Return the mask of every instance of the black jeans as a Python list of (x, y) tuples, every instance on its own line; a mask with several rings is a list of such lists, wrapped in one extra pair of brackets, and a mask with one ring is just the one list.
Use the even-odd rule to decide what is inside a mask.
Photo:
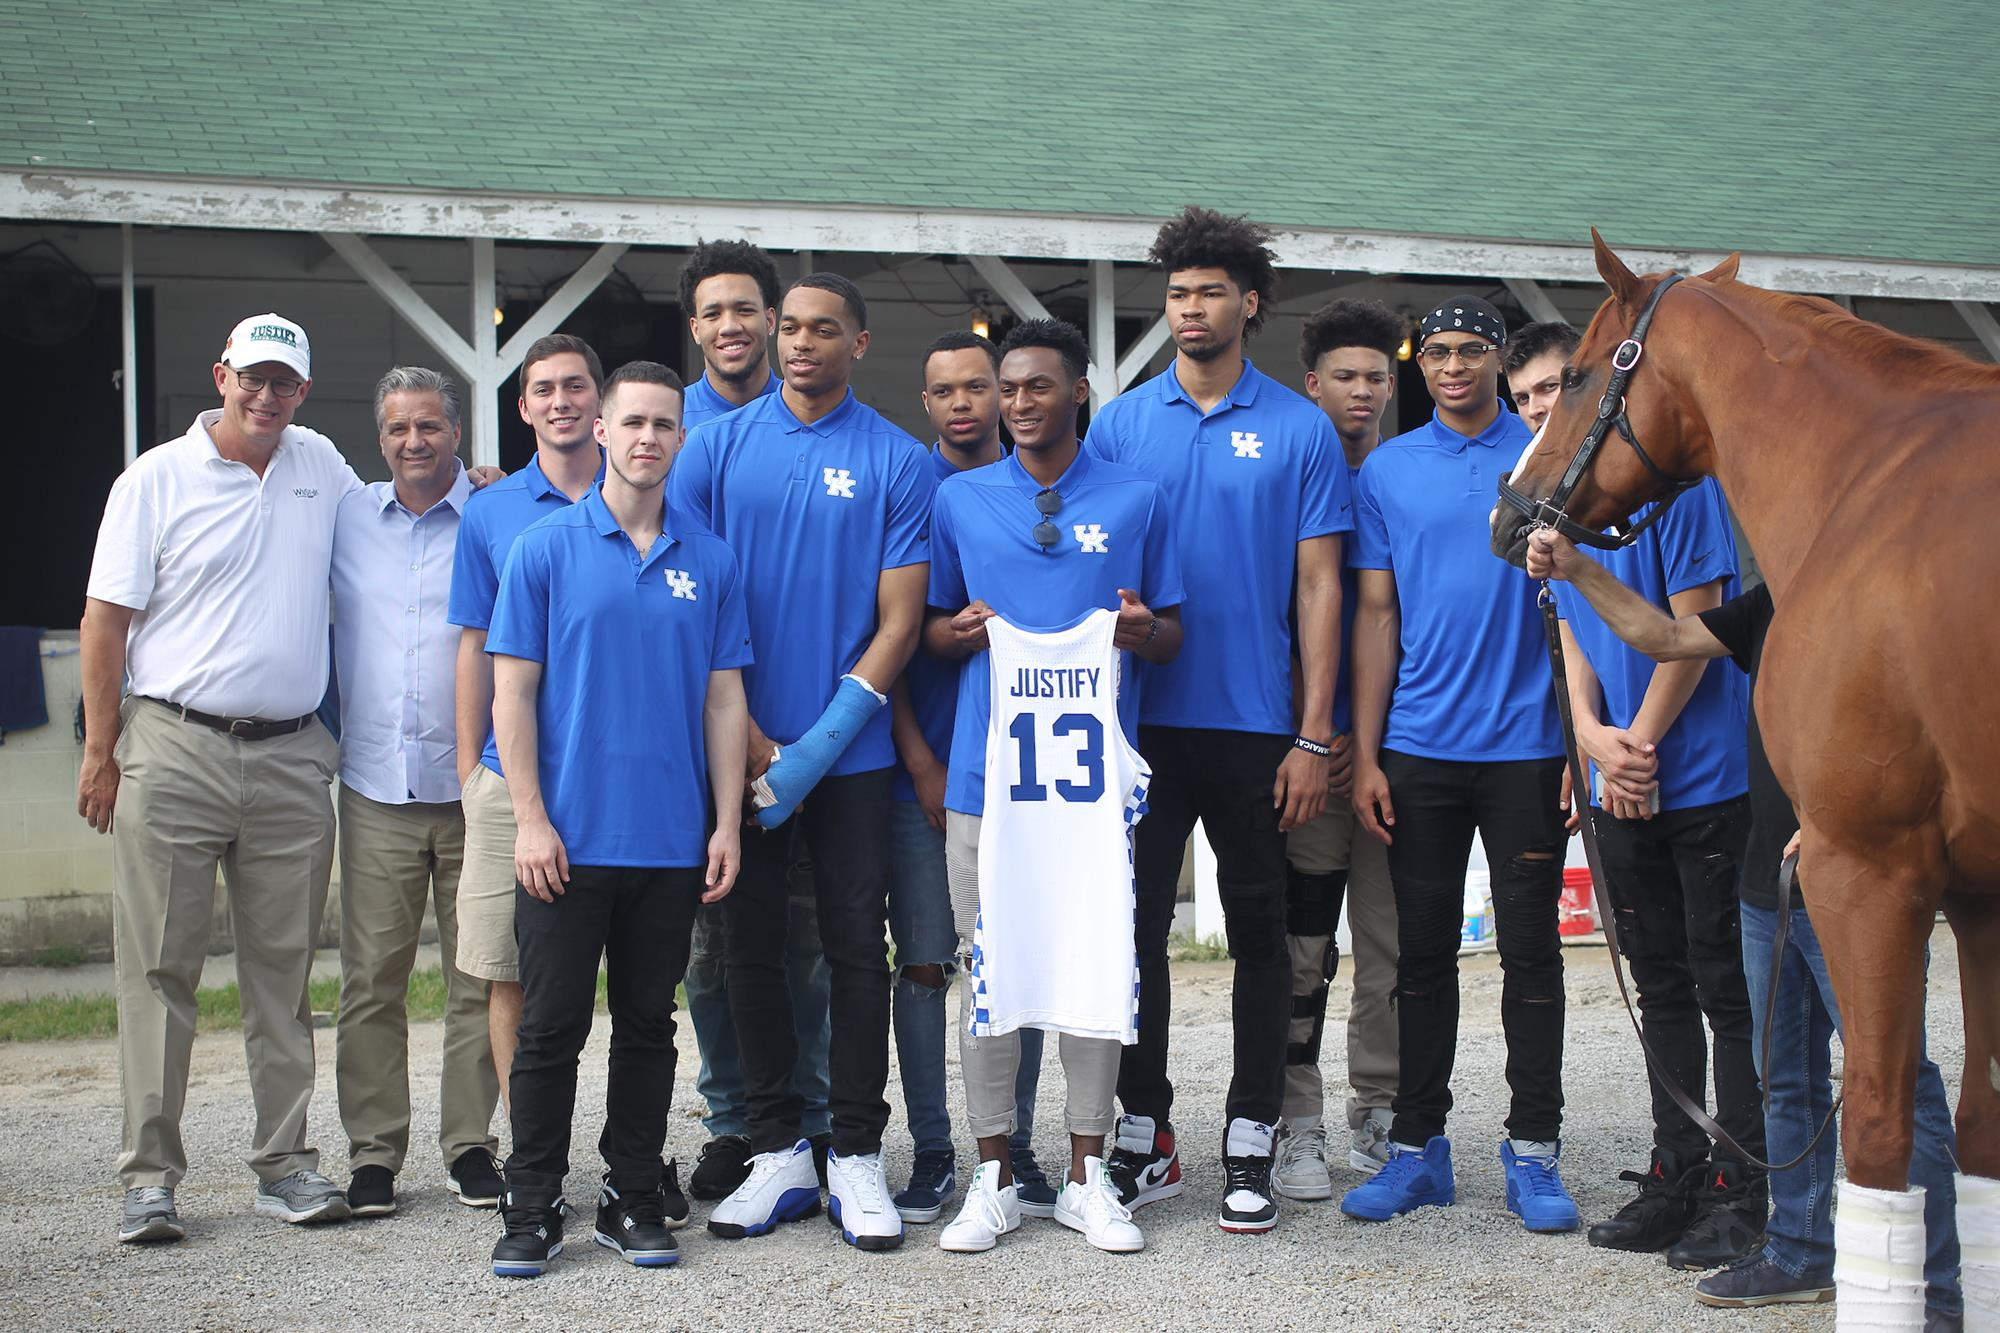
[(1186, 843), (1199, 819), (1217, 858), (1218, 886), (1229, 952), (1235, 963), (1232, 1003), (1234, 1063), (1224, 1116), (1274, 1124), (1280, 1114), (1291, 1008), (1291, 971), (1286, 929), (1288, 863), (1272, 792), (1276, 771), (1291, 747), (1289, 736), (1205, 729), (1141, 727), (1137, 744), (1153, 770), (1146, 812), (1135, 833), (1136, 947), (1140, 971), (1138, 1042), (1123, 1052), (1117, 1092), (1125, 1112), (1168, 1122), (1174, 1096), (1166, 1059), (1171, 1008), (1168, 944)]
[(593, 1025), (599, 959), (604, 959), (611, 1021), (606, 1117), (598, 1146), (616, 1187), (644, 1191), (658, 1185), (676, 1066), (674, 999), (688, 962), (692, 925), (704, 884), (703, 869), (574, 866), (565, 892), (547, 904), (516, 884), (515, 927), (524, 1007), (510, 1082), (513, 1149), (505, 1167), (509, 1189), (525, 1202), (549, 1203), (560, 1193), (567, 1170), (576, 1094), (578, 1058)]
[(1507, 1131), (1515, 1140), (1558, 1140), (1563, 1102), (1561, 1080), (1565, 1002), (1558, 916), (1564, 836), (1558, 805), (1561, 759), (1484, 763), (1435, 760), (1384, 749), (1379, 762), (1389, 783), (1396, 819), (1388, 857), (1399, 925), (1398, 981), (1400, 1083), (1392, 1136), (1400, 1144), (1420, 1146), (1446, 1130), (1459, 1025), (1458, 964), (1467, 863), (1475, 830), (1481, 838), (1489, 868), (1503, 981), (1501, 1013), (1507, 1048), (1506, 1076), (1512, 1095)]
[(887, 867), (892, 769), (823, 778), (791, 821), (771, 831), (744, 830), (742, 871), (724, 906), (727, 991), (742, 1057), (750, 1135), (756, 1153), (789, 1148), (798, 1138), (804, 1104), (793, 1078), (797, 1048), (786, 964), (788, 874), (795, 826), (801, 826), (810, 851), (821, 941), (830, 980), (829, 1112), (835, 1150), (844, 1156), (877, 1152), (890, 1110), (886, 1101), (891, 985), (886, 938)]
[[(1620, 820), (1595, 809), (1592, 813), (1620, 946), (1630, 965), (1647, 1040), (1685, 1092), (1698, 1101), (1703, 1097), (1708, 1052), (1703, 1016), (1714, 1034), (1715, 1118), (1750, 1154), (1765, 1156), (1764, 1116), (1752, 1047), (1752, 1021), (1744, 967), (1736, 881), (1750, 826), (1747, 796), (1721, 803), (1660, 813), (1650, 820)], [(1651, 1083), (1655, 1146), (1692, 1160), (1709, 1155), (1709, 1139), (1653, 1079)]]

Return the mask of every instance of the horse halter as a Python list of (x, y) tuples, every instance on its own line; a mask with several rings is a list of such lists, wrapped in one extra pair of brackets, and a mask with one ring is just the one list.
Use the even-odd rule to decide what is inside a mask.
[[(1630, 545), (1670, 507), (1674, 500), (1699, 482), (1672, 479), (1657, 466), (1640, 445), (1625, 413), (1625, 391), (1646, 350), (1644, 344), (1658, 305), (1666, 291), (1682, 280), (1679, 274), (1668, 275), (1649, 296), (1628, 337), (1613, 351), (1611, 377), (1598, 406), (1596, 417), (1553, 493), (1546, 500), (1536, 501), (1510, 485), (1510, 475), (1500, 478), (1500, 502), (1524, 515), (1535, 526), (1552, 528), (1575, 542), (1605, 550), (1618, 550)], [(1566, 514), (1566, 505), (1614, 427), (1650, 473), (1668, 487), (1668, 495), (1645, 517), (1615, 538), (1577, 523)]]

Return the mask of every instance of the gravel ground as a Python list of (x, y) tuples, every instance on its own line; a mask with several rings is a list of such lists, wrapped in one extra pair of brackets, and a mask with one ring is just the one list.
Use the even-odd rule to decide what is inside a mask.
[[(705, 1233), (703, 1205), (683, 1237), (683, 1262), (668, 1271), (636, 1271), (587, 1241), (607, 1035), (601, 1022), (585, 1055), (570, 1197), (585, 1211), (584, 1237), (542, 1281), (495, 1280), (486, 1265), (498, 1221), (452, 1201), (432, 1149), (441, 1028), (423, 1023), (412, 1033), (419, 1147), (401, 1181), (401, 1211), (393, 1217), (318, 1229), (289, 1227), (251, 1213), (252, 1178), (240, 1164), (253, 1121), (235, 1034), (199, 1038), (185, 1129), (193, 1170), (178, 1196), (191, 1235), (176, 1246), (127, 1248), (112, 1241), (119, 1194), (111, 1168), (118, 1135), (116, 1046), (106, 1041), (0, 1047), (0, 1103), (10, 1149), (0, 1156), (0, 1250), (16, 1257), (0, 1293), (0, 1323), (10, 1328), (411, 1328), (480, 1325), (545, 1328), (845, 1327), (1118, 1328), (1504, 1328), (1649, 1329), (1671, 1326), (1831, 1329), (1831, 1307), (1724, 1313), (1692, 1302), (1693, 1276), (1668, 1271), (1658, 1258), (1591, 1250), (1580, 1235), (1529, 1236), (1506, 1211), (1497, 1151), (1505, 1110), (1497, 962), (1489, 955), (1468, 960), (1455, 1115), (1459, 1203), (1374, 1227), (1343, 1219), (1334, 1203), (1286, 1205), (1278, 1231), (1262, 1237), (1228, 1237), (1214, 1226), (1221, 1174), (1215, 1151), (1229, 1057), (1227, 964), (1182, 964), (1176, 974), (1174, 1055), (1187, 1192), (1141, 1212), (1145, 1253), (1105, 1256), (1053, 1222), (1032, 1221), (987, 1256), (946, 1255), (936, 1248), (937, 1226), (913, 1227), (902, 1251), (866, 1255), (841, 1244), (824, 1220), (812, 1219), (765, 1238), (723, 1243)], [(1569, 949), (1568, 1134), (1564, 1172), (1587, 1221), (1607, 1215), (1629, 1197), (1616, 1172), (1643, 1164), (1650, 1136), (1643, 1065), (1598, 947)], [(1941, 926), (1931, 980), (1931, 1048), (1955, 1090), (1963, 1055), (1955, 947)], [(692, 1038), (686, 1027), (668, 1150), (688, 1163), (700, 1148)], [(329, 1175), (347, 1175), (333, 1094), (331, 1034), (323, 1034), (315, 1125)], [(1038, 1146), (1045, 1161), (1060, 1158), (1060, 1064), (1049, 1054)], [(910, 1149), (898, 1106), (887, 1140), (892, 1182), (906, 1173)], [(1328, 1082), (1343, 1085), (1335, 1053)]]

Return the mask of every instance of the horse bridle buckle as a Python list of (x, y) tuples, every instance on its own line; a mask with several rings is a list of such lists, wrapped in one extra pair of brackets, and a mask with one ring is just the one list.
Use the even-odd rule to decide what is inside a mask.
[(1639, 339), (1628, 337), (1615, 349), (1611, 362), (1613, 370), (1621, 372), (1631, 372), (1643, 357), (1644, 345)]

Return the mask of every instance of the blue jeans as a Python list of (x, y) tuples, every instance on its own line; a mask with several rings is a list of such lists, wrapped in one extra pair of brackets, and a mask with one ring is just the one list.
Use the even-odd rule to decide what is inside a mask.
[[(954, 968), (958, 942), (947, 881), (944, 832), (932, 827), (917, 801), (897, 801), (891, 809), (888, 919), (898, 970), (893, 989), (893, 1026), (908, 1123), (915, 1151), (953, 1149), (946, 1100), (946, 994)], [(1030, 1146), (1044, 1035), (1040, 1029), (1021, 1029), (1021, 1063), (1016, 1081), (1016, 1130), (1009, 1143), (1016, 1149)], [(945, 987), (929, 988), (903, 974), (900, 968), (941, 964), (947, 981)]]
[[(709, 1110), (702, 1123), (709, 1136), (748, 1134), (746, 1086), (724, 975), (724, 949), (720, 905), (701, 907), (694, 927), (692, 952), (684, 983), (689, 1016), (694, 1027), (701, 1064), (696, 1088)], [(828, 1057), (830, 1026), (829, 972), (820, 950), (816, 906), (811, 896), (792, 896), (788, 904), (791, 915), (787, 962), (798, 1055), (793, 1074), (805, 1104), (800, 1132), (812, 1136), (830, 1131)]]
[[(1744, 967), (1753, 1013), (1753, 1046), (1771, 1085), (1766, 1127), (1768, 1157), (1777, 1163), (1797, 1158), (1831, 1107), (1830, 1040), (1840, 1029), (1839, 1012), (1818, 939), (1804, 907), (1793, 907), (1787, 945), (1781, 961), (1772, 1036), (1775, 1056), (1767, 1064), (1762, 1046), (1772, 969), (1771, 947), (1776, 935), (1777, 913), (1745, 902), (1741, 907)], [(1958, 1276), (1959, 1250), (1955, 1224), (1955, 1137), (1939, 1070), (1921, 1050), (1915, 1093), (1915, 1133), (1909, 1183), (1925, 1188), (1927, 1306), (1954, 1316), (1963, 1308)], [(1769, 1176), (1771, 1206), (1764, 1257), (1794, 1277), (1828, 1278), (1835, 1260), (1831, 1216), (1836, 1150), (1835, 1135), (1829, 1132), (1804, 1164)]]

